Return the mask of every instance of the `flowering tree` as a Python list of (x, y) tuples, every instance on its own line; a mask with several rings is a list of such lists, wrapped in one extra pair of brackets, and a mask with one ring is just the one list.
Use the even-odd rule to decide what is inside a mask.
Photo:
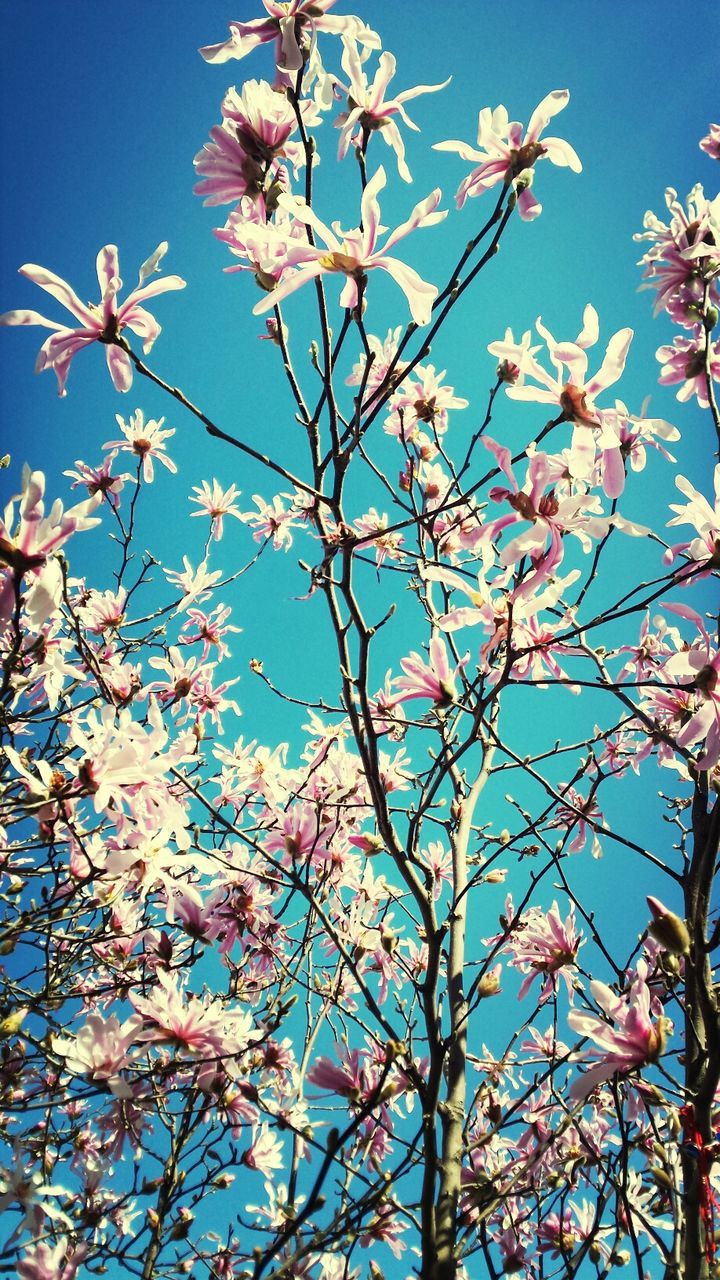
[[(136, 408), (67, 471), (79, 502), (46, 501), (44, 473), (28, 467), (0, 525), (3, 662), (3, 988), (1, 1013), (3, 1271), (31, 1280), (67, 1280), (89, 1274), (309, 1280), (602, 1275), (628, 1261), (642, 1278), (715, 1275), (720, 1029), (714, 971), (720, 928), (712, 902), (720, 810), (720, 657), (705, 603), (720, 563), (720, 514), (710, 495), (672, 471), (679, 428), (616, 399), (634, 334), (624, 327), (601, 345), (598, 312), (588, 303), (578, 337), (557, 340), (540, 319), (534, 333), (501, 332), (489, 347), (487, 401), (460, 433), (468, 404), (428, 357), (447, 318), (473, 306), (473, 286), (492, 266), (509, 224), (539, 217), (545, 163), (580, 172), (576, 150), (553, 132), (570, 94), (553, 89), (522, 126), (501, 105), (480, 110), (476, 143), (440, 141), (461, 176), (455, 204), (478, 210), (471, 238), (438, 287), (404, 260), (406, 248), (450, 216), (439, 188), (424, 196), (393, 231), (381, 225), (382, 141), (406, 184), (406, 104), (445, 85), (394, 89), (395, 60), (361, 18), (334, 13), (334, 0), (264, 0), (264, 17), (231, 24), (228, 39), (201, 51), (210, 64), (251, 57), (273, 78), (230, 87), (196, 164), (199, 196), (231, 211), (217, 232), (265, 322), (305, 461), (266, 454), (261, 438), (222, 427), (146, 361), (161, 328), (145, 304), (185, 282), (160, 270), (166, 243), (149, 256), (124, 302), (116, 246), (98, 252), (99, 302), (91, 305), (49, 269), (28, 263), (20, 274), (51, 296), (50, 315), (10, 310), (1, 322), (48, 328), (36, 369), (53, 371), (64, 397), (74, 357), (99, 344), (119, 393), (151, 382), (228, 451), (263, 467), (267, 486), (248, 508), (238, 485), (197, 473), (190, 501), (207, 534), (202, 557), (164, 566), (138, 542), (143, 509), (161, 468), (174, 475), (171, 428)], [(716, 395), (720, 207), (697, 186), (684, 203), (669, 191), (667, 222), (650, 212), (640, 233), (646, 284), (679, 332), (659, 353), (661, 380), (705, 410), (707, 467), (720, 434)], [(301, 545), (304, 597), (330, 676), (316, 699), (296, 696), (296, 651), (277, 675), (253, 656), (253, 677), (297, 709), (304, 738), (290, 745), (237, 734), (236, 620), (227, 593), (259, 560)], [(611, 939), (598, 927), (586, 867), (616, 849), (645, 868), (652, 895), (627, 902)], [(329, 118), (337, 125), (341, 183), (357, 180), (354, 225), (346, 230), (315, 198), (318, 155)], [(73, 575), (73, 556), (96, 525), (112, 538), (111, 583)], [(668, 521), (653, 529), (640, 519), (649, 449), (666, 463)], [(672, 848), (652, 849), (644, 813), (658, 784)], [(369, 326), (386, 275), (399, 324), (377, 334)], [(225, 574), (219, 544), (232, 535), (244, 551)], [(261, 608), (240, 620), (262, 654)], [(717, 125), (699, 145), (717, 159)], [(510, 1001), (509, 1031), (494, 1010)]]

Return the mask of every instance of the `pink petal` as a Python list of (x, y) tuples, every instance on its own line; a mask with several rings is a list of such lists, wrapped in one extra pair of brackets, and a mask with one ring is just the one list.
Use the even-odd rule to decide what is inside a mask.
[(24, 264), (18, 272), (36, 284), (54, 297), (86, 326), (99, 329), (100, 323), (98, 316), (85, 306), (69, 284), (52, 272), (35, 264)]
[(133, 373), (132, 366), (129, 356), (120, 348), (114, 345), (106, 345), (106, 358), (110, 374), (115, 388), (120, 392), (127, 392), (133, 383)]

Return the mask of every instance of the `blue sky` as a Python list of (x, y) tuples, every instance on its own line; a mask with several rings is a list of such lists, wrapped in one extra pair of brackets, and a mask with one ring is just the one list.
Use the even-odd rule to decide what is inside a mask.
[[(467, 167), (457, 157), (431, 152), (431, 143), (453, 137), (474, 143), (479, 107), (505, 104), (512, 118), (525, 120), (548, 90), (568, 87), (572, 101), (551, 130), (570, 141), (584, 162), (581, 176), (543, 165), (535, 185), (545, 211), (534, 225), (515, 224), (469, 305), (438, 339), (431, 358), (470, 405), (468, 420), (482, 411), (495, 366), (485, 347), (510, 325), (518, 335), (541, 316), (558, 337), (575, 337), (588, 300), (600, 314), (601, 344), (627, 324), (636, 334), (619, 392), (633, 412), (651, 394), (651, 414), (674, 421), (684, 435), (676, 449), (683, 473), (707, 490), (712, 443), (709, 421), (693, 406), (679, 406), (672, 392), (658, 387), (655, 348), (673, 335), (666, 319), (652, 320), (652, 295), (638, 291), (640, 247), (631, 240), (648, 207), (662, 215), (667, 184), (684, 195), (697, 180), (713, 190), (717, 167), (697, 146), (717, 112), (716, 61), (720, 24), (716, 5), (700, 0), (684, 24), (675, 5), (648, 0), (623, 3), (441, 3), (419, 0), (391, 5), (368, 0), (359, 11), (398, 58), (397, 88), (454, 78), (448, 90), (410, 104), (421, 134), (406, 136), (413, 187), (396, 179), (392, 154), (377, 142), (390, 177), (383, 220), (392, 227), (435, 185), (442, 186), (447, 208)], [(120, 7), (89, 0), (26, 0), (3, 13), (0, 310), (29, 307), (62, 320), (63, 310), (15, 272), (24, 261), (43, 264), (70, 281), (82, 298), (95, 299), (94, 259), (103, 243), (117, 243), (125, 288), (133, 287), (138, 266), (162, 239), (171, 242), (164, 269), (187, 278), (187, 290), (160, 298), (152, 308), (165, 330), (147, 362), (219, 422), (303, 473), (302, 443), (271, 344), (256, 341), (264, 323), (249, 314), (258, 294), (246, 277), (222, 273), (231, 258), (212, 234), (228, 211), (206, 209), (192, 193), (194, 156), (219, 118), (219, 103), (228, 85), (273, 74), (267, 49), (225, 66), (206, 66), (197, 47), (224, 39), (228, 19), (257, 16), (254, 4), (179, 0), (170, 5), (130, 0)], [(270, 498), (277, 487), (259, 468), (232, 455), (154, 387), (135, 385), (124, 398), (113, 391), (99, 347), (82, 354), (72, 365), (66, 400), (57, 398), (54, 374), (32, 375), (41, 329), (0, 333), (2, 448), (13, 456), (2, 486), (13, 492), (24, 460), (47, 471), (49, 492), (70, 496), (61, 472), (77, 458), (96, 462), (103, 442), (118, 435), (114, 414), (128, 415), (138, 406), (177, 430), (169, 449), (180, 470), (176, 480), (160, 475), (144, 516), (142, 536), (168, 566), (202, 559), (204, 522), (186, 522), (190, 486), (212, 478)], [(269, 743), (298, 733), (298, 712), (274, 701), (246, 671), (249, 658), (262, 656), (273, 679), (286, 673), (289, 693), (312, 698), (326, 685), (327, 652), (320, 643), (320, 602), (298, 603), (308, 584), (296, 561), (309, 555), (301, 543), (285, 559), (269, 555), (237, 589), (235, 620), (245, 629), (233, 645), (244, 719), (238, 730)], [(475, 200), (437, 229), (421, 232), (401, 255), (438, 284), (489, 208)], [(355, 165), (346, 160), (339, 207), (334, 135), (327, 123), (320, 135), (322, 164), (317, 177), (322, 216), (354, 224)], [(629, 512), (662, 528), (672, 487), (668, 465), (653, 457)], [(606, 862), (588, 868), (588, 887), (611, 912), (621, 878), (627, 893), (644, 893), (643, 876), (629, 887), (625, 862), (609, 851)], [(378, 335), (406, 319), (404, 300), (390, 285), (373, 293), (366, 323)], [(492, 433), (515, 442), (540, 415), (501, 400)], [(215, 563), (230, 573), (252, 553), (247, 533), (231, 523)], [(108, 575), (99, 534), (79, 539), (75, 571)], [(301, 368), (312, 334), (301, 302), (287, 312)], [(388, 664), (419, 642), (397, 634), (391, 639)], [(304, 656), (287, 673), (287, 648)]]

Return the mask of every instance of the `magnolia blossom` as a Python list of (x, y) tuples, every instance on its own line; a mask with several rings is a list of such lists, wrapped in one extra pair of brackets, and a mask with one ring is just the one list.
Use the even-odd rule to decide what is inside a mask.
[[(240, 259), (240, 263), (223, 268), (227, 273), (252, 272), (259, 287), (270, 292), (292, 268), (287, 266), (288, 241), (296, 241), (303, 246), (307, 246), (307, 232), (305, 224), (293, 216), (289, 210), (281, 207), (276, 208), (271, 219), (265, 201), (253, 200), (245, 195), (229, 216), (225, 226), (214, 230), (216, 237), (226, 243), (232, 254)], [(279, 342), (280, 334), (275, 317), (265, 322), (275, 324), (274, 332), (263, 335)], [(282, 326), (283, 341), (287, 338), (287, 328)]]
[(148, 705), (147, 728), (133, 719), (130, 709), (115, 710), (113, 706), (106, 706), (100, 711), (87, 714), (82, 723), (75, 719), (70, 731), (70, 740), (83, 754), (77, 766), (78, 778), (86, 792), (93, 797), (94, 806), (97, 813), (109, 807), (117, 809), (124, 804), (136, 805), (138, 792), (146, 787), (157, 801), (164, 792), (163, 781), (166, 770), (182, 758), (185, 750), (181, 740), (175, 741), (167, 752), (168, 734), (155, 700), (151, 698)]
[(390, 521), (386, 513), (379, 514), (375, 508), (371, 507), (367, 513), (354, 521), (354, 527), (360, 535), (357, 542), (357, 547), (371, 546), (374, 550), (378, 567), (382, 566), (386, 558), (397, 560), (401, 558), (404, 539), (400, 533), (387, 533)]
[(699, 147), (711, 158), (720, 160), (720, 124), (712, 123), (709, 127), (709, 133), (699, 141)]
[(521, 123), (510, 121), (505, 107), (484, 108), (479, 112), (478, 131), (478, 150), (461, 141), (448, 141), (435, 144), (434, 150), (457, 152), (464, 160), (480, 163), (460, 185), (456, 198), (458, 208), (462, 207), (468, 197), (479, 196), (499, 183), (510, 184), (519, 192), (518, 209), (523, 220), (533, 220), (543, 210), (530, 191), (533, 167), (538, 159), (547, 158), (555, 165), (569, 167), (576, 173), (581, 172), (582, 166), (573, 148), (566, 142), (556, 137), (546, 138), (540, 143), (539, 138), (551, 119), (566, 107), (569, 101), (569, 90), (555, 90), (546, 96), (533, 113), (524, 134)]
[(390, 400), (390, 414), (384, 423), (384, 430), (389, 434), (397, 437), (404, 443), (410, 442), (422, 448), (423, 442), (432, 443), (423, 432), (423, 427), (429, 428), (436, 439), (447, 431), (449, 411), (468, 408), (468, 401), (454, 394), (454, 388), (444, 384), (445, 370), (436, 372), (434, 365), (418, 366), (413, 371), (412, 378), (403, 382)]
[(285, 276), (279, 284), (253, 308), (256, 315), (269, 310), (312, 279), (328, 274), (339, 274), (347, 277), (340, 296), (340, 305), (347, 308), (359, 306), (359, 285), (368, 271), (378, 268), (388, 273), (405, 293), (413, 319), (418, 326), (429, 323), (433, 303), (438, 293), (437, 288), (421, 279), (417, 272), (389, 254), (388, 250), (415, 229), (437, 224), (447, 216), (447, 211), (437, 211), (442, 193), (437, 189), (416, 205), (408, 220), (389, 235), (382, 249), (377, 247), (381, 226), (377, 195), (386, 185), (385, 171), (381, 166), (363, 191), (361, 206), (362, 227), (344, 233), (336, 223), (331, 231), (302, 199), (281, 196), (279, 203), (312, 228), (325, 247), (290, 243), (288, 247), (284, 265), (299, 268)]
[(354, 1102), (359, 1102), (371, 1093), (371, 1084), (363, 1067), (363, 1056), (361, 1051), (356, 1049), (350, 1050), (338, 1045), (335, 1061), (323, 1056), (316, 1059), (307, 1076), (308, 1082), (325, 1091), (339, 1094)]
[(396, 361), (397, 351), (402, 335), (402, 326), (397, 326), (393, 329), (389, 329), (384, 341), (371, 334), (367, 334), (367, 345), (372, 358), (369, 368), (366, 354), (362, 351), (350, 374), (346, 379), (346, 386), (364, 386), (367, 399), (371, 400), (374, 394), (384, 383), (393, 368), (393, 382), (401, 380), (404, 364)]
[(191, 513), (195, 517), (207, 515), (211, 518), (211, 537), (217, 541), (221, 540), (223, 533), (223, 521), (225, 516), (230, 515), (242, 521), (242, 513), (235, 504), (235, 500), (240, 496), (240, 492), (233, 483), (227, 490), (223, 490), (216, 478), (211, 482), (203, 481), (200, 486), (193, 486), (193, 492), (196, 496), (189, 498), (202, 509)]
[(612, 519), (602, 515), (599, 497), (581, 493), (570, 496), (556, 496), (555, 490), (547, 487), (552, 473), (549, 456), (540, 451), (533, 453), (529, 460), (525, 485), (520, 489), (512, 470), (509, 450), (486, 435), (482, 443), (492, 452), (511, 484), (511, 489), (497, 486), (490, 491), (492, 501), (507, 501), (511, 508), (510, 513), (488, 523), (486, 536), (494, 542), (503, 530), (522, 524), (527, 526), (503, 547), (499, 562), (504, 566), (515, 565), (525, 554), (536, 560), (549, 544), (551, 553), (545, 563), (546, 576), (559, 564), (563, 556), (563, 535), (567, 532), (575, 534), (586, 553), (591, 549), (591, 539), (602, 537), (607, 531)]
[(17, 1265), (17, 1274), (20, 1280), (75, 1280), (78, 1269), (87, 1253), (87, 1246), (83, 1243), (73, 1249), (65, 1239), (60, 1239), (54, 1246), (40, 1240), (26, 1246), (24, 1252)]
[(713, 651), (702, 621), (693, 611), (680, 606), (674, 606), (675, 611), (694, 618), (698, 624), (704, 639), (688, 649), (684, 649), (666, 661), (663, 672), (683, 685), (689, 681), (694, 694), (694, 705), (688, 707), (691, 713), (689, 718), (684, 714), (679, 728), (675, 729), (674, 736), (678, 746), (688, 748), (702, 740), (705, 744), (704, 752), (697, 760), (698, 769), (709, 769), (720, 761), (720, 651)]
[(165, 418), (145, 421), (143, 411), (138, 409), (130, 417), (127, 424), (120, 415), (116, 415), (116, 420), (122, 432), (122, 438), (106, 442), (102, 448), (123, 452), (129, 452), (135, 455), (142, 465), (143, 480), (148, 484), (153, 482), (154, 476), (153, 458), (157, 460), (173, 474), (177, 472), (176, 464), (165, 454), (165, 441), (175, 434), (175, 429), (162, 429)]
[(121, 1024), (114, 1014), (106, 1020), (98, 1013), (90, 1013), (80, 1031), (73, 1037), (53, 1036), (53, 1049), (64, 1061), (65, 1069), (76, 1075), (84, 1075), (97, 1082), (105, 1083), (116, 1097), (131, 1097), (132, 1089), (119, 1073), (132, 1062), (131, 1049), (136, 1036), (142, 1028), (142, 1019), (135, 1014)]
[(230, 1015), (222, 1002), (198, 997), (182, 988), (177, 974), (170, 974), (158, 971), (157, 984), (146, 997), (132, 990), (129, 995), (130, 1002), (145, 1021), (145, 1030), (138, 1032), (137, 1041), (173, 1044), (178, 1049), (206, 1059), (237, 1055), (246, 1049), (254, 1037), (250, 1014), (236, 1010)]
[(573, 994), (572, 970), (575, 964), (578, 951), (584, 940), (577, 930), (573, 907), (563, 922), (557, 902), (545, 913), (539, 906), (528, 909), (516, 918), (511, 898), (507, 898), (505, 914), (507, 925), (504, 934), (497, 936), (492, 942), (502, 941), (503, 950), (511, 954), (510, 965), (526, 974), (518, 992), (518, 999), (522, 999), (528, 992), (537, 977), (542, 977), (540, 1001), (545, 1001), (558, 990), (558, 977), (564, 981), (570, 1000)]
[(643, 976), (637, 976), (626, 996), (618, 996), (604, 983), (594, 980), (590, 985), (592, 996), (604, 1015), (573, 1010), (568, 1015), (568, 1024), (577, 1034), (591, 1038), (598, 1047), (591, 1054), (600, 1061), (581, 1076), (572, 1087), (571, 1092), (574, 1097), (583, 1099), (600, 1083), (618, 1074), (624, 1075), (633, 1070), (654, 1062), (664, 1051), (669, 1024), (666, 1018), (654, 1016), (655, 1005), (649, 988)]
[(242, 513), (241, 520), (254, 530), (253, 539), (261, 544), (271, 540), (275, 550), (289, 550), (293, 541), (293, 529), (298, 528), (295, 512), (284, 505), (284, 500), (290, 497), (286, 494), (278, 494), (268, 502), (260, 495), (254, 494), (252, 499), (258, 508), (257, 512)]
[[(669, 548), (662, 559), (668, 564), (677, 556), (684, 553), (693, 563), (693, 571), (700, 564), (704, 564), (708, 572), (720, 565), (720, 464), (714, 470), (715, 507), (683, 476), (676, 477), (676, 486), (687, 499), (686, 504), (670, 504), (670, 509), (677, 514), (667, 523), (669, 527), (679, 525), (693, 525), (698, 536), (688, 542), (679, 543)], [(702, 576), (694, 572), (693, 577)]]
[[(7, 621), (12, 615), (16, 593), (22, 580), (26, 579), (25, 611), (29, 622), (37, 629), (58, 607), (62, 593), (62, 573), (58, 561), (52, 556), (74, 533), (92, 528), (100, 522), (92, 515), (102, 499), (98, 493), (64, 512), (61, 500), (56, 499), (49, 512), (45, 513), (45, 475), (40, 471), (32, 471), (26, 464), (22, 471), (22, 492), (8, 503), (0, 520), (0, 620)], [(15, 502), (19, 504), (16, 518)]]
[(121, 588), (117, 593), (110, 590), (103, 592), (92, 590), (85, 596), (78, 610), (84, 626), (93, 634), (101, 635), (108, 631), (113, 631), (120, 627), (124, 621), (127, 596), (127, 592)]
[[(279, 163), (284, 159), (291, 164), (296, 175), (306, 159), (303, 143), (290, 141), (290, 136), (297, 130), (298, 122), (294, 108), (283, 88), (274, 88), (265, 81), (249, 80), (243, 85), (240, 94), (233, 88), (229, 89), (221, 105), (223, 123), (211, 129), (210, 138), (195, 158), (194, 165), (202, 180), (194, 188), (195, 194), (204, 196), (206, 206), (240, 201), (244, 196), (275, 208), (277, 196), (286, 184), (285, 168)], [(317, 115), (313, 101), (305, 99), (299, 107), (306, 127), (317, 123)]]
[(53, 1202), (59, 1197), (67, 1198), (68, 1192), (65, 1187), (44, 1182), (42, 1171), (36, 1168), (29, 1169), (27, 1157), (16, 1144), (12, 1166), (0, 1166), (0, 1212), (18, 1206), (23, 1216), (12, 1233), (11, 1240), (21, 1234), (24, 1229), (29, 1229), (34, 1237), (40, 1236), (45, 1231), (45, 1219), (69, 1229), (73, 1225), (68, 1215)]
[(240, 628), (228, 622), (232, 609), (223, 605), (218, 605), (208, 615), (199, 609), (188, 609), (186, 619), (181, 628), (181, 633), (178, 638), (178, 644), (202, 643), (203, 647), (201, 661), (204, 663), (214, 649), (218, 661), (229, 655), (229, 650), (224, 637), (231, 633), (240, 633)]
[(457, 694), (455, 678), (469, 660), (469, 654), (459, 661), (452, 671), (445, 642), (440, 636), (434, 636), (429, 645), (429, 658), (427, 662), (419, 653), (413, 653), (399, 662), (405, 674), (395, 679), (394, 683), (401, 691), (398, 701), (429, 697), (437, 707), (447, 707), (456, 700)]
[[(595, 375), (588, 377), (587, 349), (595, 345), (599, 337), (598, 316), (593, 306), (587, 305), (584, 312), (582, 329), (575, 341), (557, 342), (538, 318), (536, 330), (544, 340), (555, 372), (551, 374), (538, 362), (532, 349), (523, 343), (514, 347), (514, 356), (519, 367), (531, 383), (507, 385), (508, 397), (518, 400), (547, 404), (560, 411), (563, 420), (574, 424), (569, 459), (572, 477), (584, 481), (591, 481), (598, 446), (602, 452), (604, 489), (608, 497), (615, 498), (622, 493), (624, 486), (624, 461), (614, 420), (596, 407), (593, 397), (618, 381), (624, 369), (633, 331), (627, 327), (619, 331), (609, 341), (601, 366)], [(505, 342), (489, 344), (490, 354), (506, 353), (511, 347), (506, 338)]]
[(700, 407), (706, 409), (710, 406), (709, 379), (720, 383), (720, 340), (710, 344), (709, 352), (706, 356), (704, 331), (698, 326), (690, 337), (676, 335), (671, 345), (660, 346), (655, 354), (662, 367), (658, 381), (662, 385), (680, 385), (675, 397), (682, 402), (687, 402), (695, 394)]
[(61, 397), (66, 394), (65, 386), (71, 362), (78, 351), (94, 342), (105, 344), (108, 367), (116, 390), (128, 392), (133, 380), (132, 363), (127, 353), (118, 344), (118, 338), (126, 327), (142, 339), (144, 353), (149, 352), (161, 331), (160, 326), (141, 304), (160, 293), (185, 287), (185, 281), (175, 275), (146, 284), (147, 279), (159, 269), (159, 263), (169, 247), (164, 241), (140, 268), (138, 285), (125, 302), (118, 306), (117, 296), (122, 286), (119, 271), (118, 251), (115, 245), (106, 245), (97, 255), (97, 274), (101, 292), (99, 304), (84, 304), (69, 284), (50, 271), (34, 264), (26, 264), (19, 269), (20, 273), (52, 295), (81, 322), (79, 327), (71, 328), (47, 319), (35, 311), (15, 310), (0, 316), (0, 325), (39, 325), (56, 331), (42, 346), (36, 364), (36, 373), (51, 367), (56, 372)]
[(169, 583), (184, 593), (175, 610), (179, 612), (195, 601), (199, 603), (209, 598), (212, 590), (222, 578), (222, 570), (209, 570), (207, 560), (203, 561), (195, 571), (187, 556), (183, 556), (184, 569), (176, 571), (165, 569), (164, 573)]
[(335, 125), (341, 130), (337, 158), (342, 159), (346, 156), (350, 143), (364, 146), (369, 135), (377, 131), (395, 152), (400, 176), (405, 182), (411, 182), (412, 178), (405, 160), (405, 148), (398, 126), (392, 117), (398, 115), (411, 130), (420, 131), (404, 110), (404, 103), (424, 94), (438, 91), (450, 84), (450, 78), (441, 84), (429, 86), (424, 85), (403, 91), (387, 99), (385, 95), (396, 70), (396, 60), (390, 52), (382, 52), (372, 85), (369, 84), (355, 40), (348, 34), (343, 39), (342, 66), (350, 83), (337, 85), (348, 96), (348, 109), (336, 118)]
[(275, 1172), (283, 1168), (283, 1146), (276, 1134), (266, 1123), (253, 1127), (251, 1146), (241, 1155), (241, 1162), (247, 1167), (260, 1172), (266, 1177), (273, 1177)]
[(379, 37), (360, 19), (351, 15), (328, 15), (337, 0), (261, 0), (268, 16), (242, 22), (233, 21), (229, 24), (230, 36), (225, 42), (201, 48), (200, 52), (207, 62), (220, 63), (245, 57), (255, 48), (270, 42), (275, 43), (275, 56), (278, 67), (286, 72), (297, 71), (304, 65), (309, 40), (317, 33), (348, 34), (358, 40), (368, 49), (380, 47)]
[(75, 461), (75, 470), (67, 470), (62, 473), (74, 481), (70, 487), (74, 489), (83, 485), (91, 498), (99, 494), (108, 501), (113, 508), (117, 509), (120, 504), (119, 496), (126, 483), (135, 483), (133, 478), (128, 472), (117, 476), (112, 474), (112, 465), (119, 450), (113, 450), (95, 468), (80, 460)]
[(720, 243), (720, 195), (712, 200), (706, 199), (702, 186), (698, 183), (688, 195), (685, 208), (672, 187), (665, 191), (665, 200), (670, 216), (667, 225), (650, 210), (644, 216), (644, 231), (633, 236), (636, 241), (650, 241), (650, 247), (639, 262), (645, 267), (643, 287), (657, 290), (655, 313), (665, 308), (675, 322), (690, 328), (696, 327), (703, 317), (706, 300), (715, 305), (720, 301), (718, 247)]

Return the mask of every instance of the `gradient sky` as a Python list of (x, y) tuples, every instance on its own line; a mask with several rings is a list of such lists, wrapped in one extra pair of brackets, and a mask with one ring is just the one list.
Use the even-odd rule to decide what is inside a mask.
[[(524, 120), (549, 89), (569, 87), (572, 102), (551, 129), (574, 145), (585, 166), (581, 176), (541, 165), (535, 189), (545, 208), (538, 222), (514, 225), (469, 307), (450, 322), (430, 357), (479, 414), (494, 374), (486, 344), (511, 326), (518, 335), (541, 316), (558, 337), (575, 337), (588, 300), (600, 314), (601, 344), (625, 324), (637, 331), (619, 393), (635, 413), (651, 394), (651, 412), (681, 427), (680, 471), (708, 490), (711, 426), (693, 405), (679, 406), (672, 392), (658, 387), (655, 348), (673, 335), (666, 319), (652, 320), (652, 295), (638, 291), (640, 247), (631, 240), (648, 207), (663, 215), (663, 189), (671, 184), (683, 195), (699, 180), (712, 192), (718, 168), (697, 146), (718, 111), (716, 92), (720, 21), (716, 4), (700, 0), (686, 19), (668, 0), (598, 4), (588, 0), (506, 3), (367, 0), (338, 6), (360, 12), (398, 58), (397, 89), (454, 77), (448, 89), (409, 106), (421, 134), (405, 134), (414, 185), (397, 180), (392, 153), (376, 142), (390, 179), (382, 219), (392, 227), (434, 186), (441, 185), (447, 208), (467, 167), (459, 158), (431, 152), (430, 143), (453, 137), (475, 143), (478, 108), (504, 103), (513, 118)], [(249, 278), (222, 273), (231, 258), (212, 234), (229, 210), (205, 208), (193, 193), (193, 158), (219, 117), (219, 102), (229, 84), (273, 76), (267, 49), (225, 66), (206, 66), (196, 48), (225, 38), (228, 19), (257, 17), (258, 5), (227, 0), (126, 1), (122, 6), (90, 0), (23, 0), (2, 13), (2, 246), (0, 260), (0, 310), (29, 307), (63, 320), (63, 310), (15, 272), (22, 262), (39, 262), (70, 281), (83, 299), (96, 300), (94, 259), (102, 244), (116, 242), (126, 289), (134, 286), (138, 266), (162, 239), (171, 242), (164, 270), (187, 278), (186, 291), (161, 297), (151, 308), (165, 330), (147, 362), (219, 423), (303, 472), (302, 446), (271, 344), (256, 341), (264, 324), (249, 313), (258, 296)], [(277, 488), (266, 475), (205, 436), (194, 421), (153, 386), (136, 386), (123, 398), (113, 391), (99, 347), (81, 354), (71, 367), (66, 400), (57, 398), (54, 374), (32, 375), (43, 330), (0, 332), (2, 451), (12, 453), (11, 469), (0, 476), (6, 495), (15, 490), (23, 461), (46, 470), (50, 493), (70, 496), (62, 471), (76, 458), (97, 461), (102, 443), (118, 434), (114, 414), (128, 415), (138, 406), (178, 430), (169, 448), (180, 469), (176, 480), (161, 475), (148, 504), (141, 535), (168, 566), (201, 559), (205, 522), (186, 523), (190, 486), (213, 477), (270, 498)], [(249, 657), (259, 655), (277, 678), (294, 653), (289, 692), (313, 699), (326, 678), (327, 658), (317, 641), (318, 601), (298, 604), (308, 580), (296, 563), (308, 549), (300, 542), (285, 560), (269, 556), (237, 591), (235, 620), (245, 629), (233, 646), (244, 718), (238, 730), (269, 743), (296, 733), (303, 716), (274, 700), (246, 673)], [(473, 200), (441, 228), (419, 233), (401, 255), (438, 284), (490, 208)], [(324, 125), (317, 187), (323, 216), (354, 225), (355, 164), (349, 157), (338, 189), (333, 131)], [(654, 457), (634, 515), (662, 528), (672, 488), (671, 469)], [(404, 300), (390, 284), (372, 295), (366, 325), (378, 335), (406, 319)], [(230, 528), (215, 563), (229, 573), (250, 556), (249, 539), (239, 526)], [(535, 419), (503, 400), (492, 433), (514, 442)], [(102, 537), (94, 534), (78, 539), (75, 571), (103, 575)], [(595, 875), (595, 892), (611, 909), (621, 868), (610, 859)], [(301, 361), (313, 335), (300, 304), (288, 315)], [(393, 641), (395, 658), (416, 643)]]

